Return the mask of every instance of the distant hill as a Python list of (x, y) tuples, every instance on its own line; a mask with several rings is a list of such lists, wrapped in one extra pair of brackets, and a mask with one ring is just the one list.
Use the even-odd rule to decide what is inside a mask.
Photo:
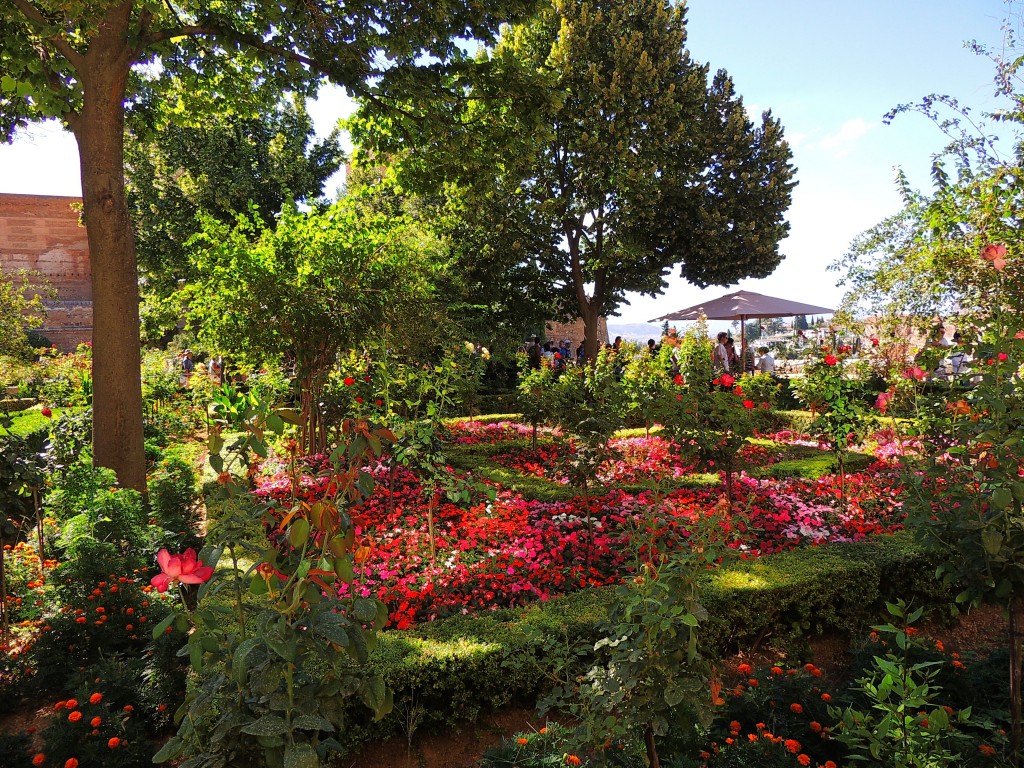
[(657, 324), (641, 323), (623, 323), (621, 324), (610, 322), (608, 324), (608, 331), (609, 339), (613, 341), (616, 336), (622, 336), (624, 340), (646, 343), (648, 339), (654, 338), (656, 341), (661, 339), (661, 325)]

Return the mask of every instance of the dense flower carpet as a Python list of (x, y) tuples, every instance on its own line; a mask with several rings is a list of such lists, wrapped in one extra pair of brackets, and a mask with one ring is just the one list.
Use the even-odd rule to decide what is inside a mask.
[[(651, 545), (684, 547), (692, 525), (720, 503), (721, 488), (679, 488), (659, 493), (650, 489), (632, 493), (608, 485), (636, 481), (663, 472), (677, 478), (692, 470), (667, 439), (656, 436), (613, 440), (613, 458), (599, 472), (604, 489), (591, 494), (587, 504), (581, 496), (561, 501), (538, 501), (497, 485), (494, 498), (461, 507), (439, 498), (434, 511), (434, 553), (431, 557), (426, 496), (413, 474), (399, 467), (392, 479), (386, 461), (367, 468), (378, 480), (373, 495), (352, 514), (358, 538), (370, 550), (357, 566), (353, 590), (380, 598), (389, 606), (391, 626), (401, 628), (447, 616), (516, 606), (589, 587), (618, 583), (632, 573)], [(841, 509), (837, 477), (828, 475), (818, 479), (755, 479), (742, 473), (735, 482), (733, 512), (720, 524), (728, 529), (730, 544), (747, 558), (825, 542), (850, 541), (902, 528), (899, 480), (893, 465), (880, 460), (863, 472), (846, 475), (847, 506)], [(542, 477), (551, 475), (552, 451), (569, 449), (539, 442), (537, 449), (519, 448), (495, 455), (496, 462)], [(498, 442), (529, 436), (530, 428), (508, 422), (454, 429), (454, 444)], [(282, 467), (268, 464), (257, 494), (282, 505), (290, 503), (291, 485)], [(331, 490), (323, 459), (312, 458), (300, 483), (300, 498), (312, 502)], [(801, 440), (797, 435), (788, 444), (775, 434), (777, 449), (756, 445), (746, 448), (750, 467), (773, 462)]]

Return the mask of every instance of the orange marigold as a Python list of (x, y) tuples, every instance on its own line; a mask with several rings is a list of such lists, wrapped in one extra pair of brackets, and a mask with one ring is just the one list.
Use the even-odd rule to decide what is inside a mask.
[(784, 741), (784, 745), (787, 750), (794, 754), (800, 752), (801, 748), (801, 743), (793, 739), (788, 739)]
[(44, 763), (46, 758), (44, 753), (38, 753), (34, 755), (32, 761), (33, 765), (40, 766)]
[(811, 763), (811, 758), (806, 754), (799, 754), (797, 757), (797, 761), (803, 766), (807, 766)]
[(103, 697), (101, 693), (96, 692), (91, 695), (89, 701), (92, 704), (97, 704), (101, 702)]
[(816, 733), (820, 733), (822, 730), (822, 726), (819, 722), (815, 721), (811, 721), (809, 724), (809, 728)]
[(745, 676), (750, 674), (752, 672), (752, 668), (749, 664), (743, 663), (737, 667), (737, 670), (740, 674)]
[(517, 744), (521, 745), (525, 745), (528, 744), (528, 739), (523, 737), (521, 737), (517, 739)]
[(582, 761), (579, 757), (575, 755), (567, 754), (565, 757), (565, 762), (569, 765), (580, 765)]
[(830, 702), (832, 697), (831, 696), (831, 695), (827, 693), (822, 693), (821, 696), (822, 701), (826, 702)]
[(773, 666), (770, 671), (771, 671), (771, 674), (776, 675), (781, 675), (785, 672), (784, 671), (781, 667), (777, 666)]
[(65, 703), (65, 707), (69, 709), (76, 709), (78, 705), (77, 699), (68, 699)]
[(829, 760), (824, 764), (823, 768), (837, 768), (837, 764), (833, 761)]
[(64, 768), (78, 768), (79, 762), (76, 757), (72, 757), (67, 759), (64, 765)]
[(790, 705), (790, 710), (794, 713), (799, 714), (803, 712), (803, 708), (801, 704), (795, 702)]
[(121, 744), (121, 740), (117, 737), (113, 737), (108, 740), (108, 747), (111, 749), (115, 749)]
[(987, 757), (993, 757), (996, 753), (996, 749), (989, 745), (985, 744), (979, 745), (979, 752)]
[(80, 721), (82, 718), (82, 712), (76, 710), (71, 712), (68, 716), (68, 720), (73, 723)]
[(101, 723), (102, 723), (102, 719), (98, 716), (91, 719), (90, 725), (94, 728), (98, 728)]

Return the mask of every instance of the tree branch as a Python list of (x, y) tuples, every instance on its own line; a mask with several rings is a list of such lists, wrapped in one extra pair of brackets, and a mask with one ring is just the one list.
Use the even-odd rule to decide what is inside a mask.
[[(44, 40), (63, 56), (74, 69), (80, 70), (84, 62), (82, 55), (72, 47), (68, 41), (59, 35), (43, 36)], [(12, 0), (14, 5), (28, 21), (39, 27), (45, 28), (51, 26), (49, 22), (38, 9), (26, 0)]]

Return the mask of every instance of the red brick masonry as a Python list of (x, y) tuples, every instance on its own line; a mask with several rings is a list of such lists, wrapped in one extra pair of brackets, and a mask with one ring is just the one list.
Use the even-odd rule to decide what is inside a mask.
[(47, 321), (39, 331), (64, 350), (73, 350), (80, 342), (92, 340), (92, 302), (90, 260), (85, 228), (79, 222), (80, 198), (0, 193), (0, 269), (7, 271), (26, 269), (40, 273), (57, 293), (56, 301), (48, 302)]

